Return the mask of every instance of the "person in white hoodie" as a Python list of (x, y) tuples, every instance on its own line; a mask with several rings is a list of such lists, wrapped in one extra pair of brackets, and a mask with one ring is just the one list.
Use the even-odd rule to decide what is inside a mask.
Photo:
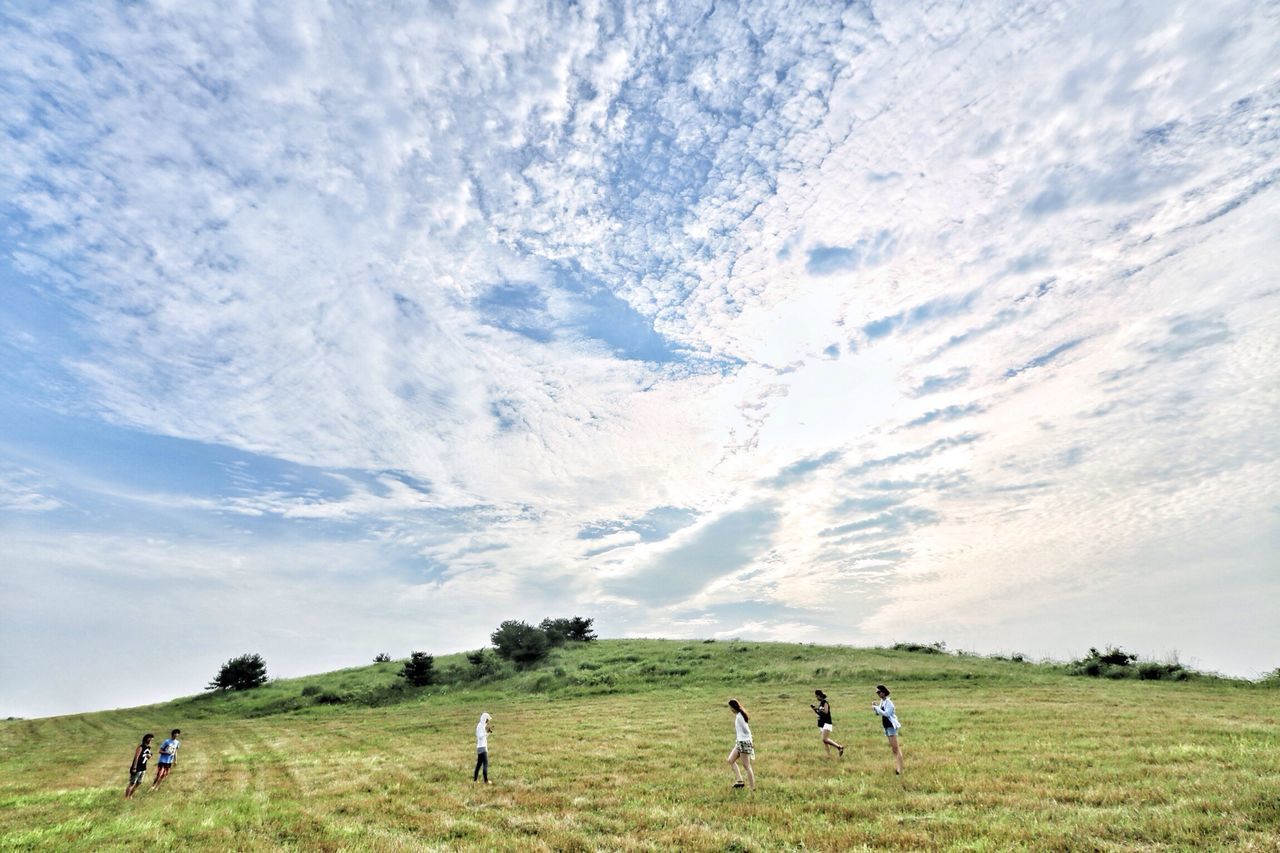
[(751, 790), (755, 791), (755, 780), (752, 762), (754, 751), (753, 741), (747, 713), (737, 699), (730, 699), (727, 704), (735, 713), (735, 746), (728, 755), (727, 762), (734, 771), (735, 777), (734, 788), (744, 788), (743, 776), (739, 764), (746, 769), (746, 778)]
[(872, 704), (873, 711), (880, 716), (885, 734), (888, 740), (895, 758), (895, 773), (900, 775), (903, 771), (903, 756), (897, 737), (901, 723), (897, 717), (894, 704), (890, 698), (890, 692), (886, 686), (877, 684), (876, 691), (879, 701)]
[(473, 782), (477, 781), (483, 769), (484, 784), (490, 784), (488, 777), (488, 753), (487, 744), (488, 736), (492, 732), (491, 715), (486, 712), (481, 714), (475, 729), (477, 758), (473, 776)]

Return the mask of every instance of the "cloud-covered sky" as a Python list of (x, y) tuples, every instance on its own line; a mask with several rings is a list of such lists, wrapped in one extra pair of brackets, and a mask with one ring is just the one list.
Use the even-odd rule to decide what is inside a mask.
[(501, 619), (590, 614), (605, 635), (744, 637), (851, 643), (944, 639), (953, 646), (1064, 657), (1107, 642), (1245, 676), (1280, 665), (1280, 3), (1270, 2), (436, 3), (367, 5), (308, 3), (12, 3), (0, 16), (0, 714), (40, 714), (137, 703), (197, 691), (228, 656), (259, 651), (280, 676), (361, 663), (376, 654), (477, 648)]

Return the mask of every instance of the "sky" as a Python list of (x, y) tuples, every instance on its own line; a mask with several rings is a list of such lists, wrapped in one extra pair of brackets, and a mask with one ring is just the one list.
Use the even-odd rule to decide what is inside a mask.
[(139, 704), (198, 692), (228, 657), (256, 651), (278, 677), (359, 665), (376, 655), (477, 649), (501, 620), (590, 615), (602, 636), (712, 637), (852, 644), (944, 641), (952, 648), (1067, 658), (1106, 644), (1248, 678), (1280, 666), (1280, 65), (1280, 2), (713, 2), (47, 3), (18, 1), (0, 12), (0, 716), (33, 716)]

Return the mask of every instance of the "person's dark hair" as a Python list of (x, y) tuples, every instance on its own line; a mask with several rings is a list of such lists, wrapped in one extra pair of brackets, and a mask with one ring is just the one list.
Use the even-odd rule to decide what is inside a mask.
[(154, 733), (145, 733), (142, 738), (141, 745), (145, 746), (148, 742), (154, 738)]
[(749, 722), (749, 716), (745, 710), (738, 701), (737, 699), (730, 699), (728, 704), (736, 713), (741, 713), (744, 718), (744, 721)]
[(887, 687), (881, 684), (876, 686), (876, 691), (881, 694), (887, 697), (891, 694)]
[(814, 693), (820, 700), (824, 701), (828, 700), (826, 694), (820, 689), (815, 689)]
[(171, 737), (174, 737), (181, 733), (181, 729), (174, 729), (171, 733)]

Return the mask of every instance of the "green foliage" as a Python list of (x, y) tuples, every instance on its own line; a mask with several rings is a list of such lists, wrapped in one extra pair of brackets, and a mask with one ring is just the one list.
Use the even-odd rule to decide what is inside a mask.
[(373, 659), (374, 663), (382, 663), (391, 661), (391, 656), (385, 652), (381, 652), (376, 655)]
[(1152, 661), (1138, 662), (1138, 655), (1113, 646), (1108, 646), (1102, 651), (1091, 647), (1087, 655), (1068, 664), (1066, 669), (1069, 674), (1112, 679), (1164, 680), (1183, 681), (1196, 675), (1176, 661), (1164, 663)]
[(538, 627), (547, 635), (548, 642), (553, 648), (562, 646), (567, 642), (589, 642), (594, 641), (598, 638), (593, 630), (593, 619), (575, 616), (570, 618), (545, 618)]
[(594, 619), (575, 616), (569, 620), (568, 633), (568, 640), (576, 642), (592, 642), (599, 639), (593, 629)]
[(509, 620), (503, 622), (491, 636), (491, 641), (499, 656), (515, 663), (518, 668), (523, 669), (529, 668), (546, 658), (551, 647), (546, 634), (542, 630), (521, 621)]
[(266, 663), (259, 654), (246, 654), (231, 659), (222, 666), (218, 673), (205, 689), (212, 690), (249, 690), (260, 686), (267, 682)]
[(1266, 674), (1259, 679), (1258, 683), (1263, 686), (1271, 688), (1280, 688), (1280, 667)]
[(413, 651), (399, 674), (408, 684), (416, 686), (425, 686), (431, 684), (434, 679), (434, 657), (426, 653)]
[(901, 642), (896, 643), (891, 647), (895, 650), (917, 653), (932, 654), (947, 654), (945, 642), (937, 642), (925, 644), (912, 642)]
[(538, 627), (546, 636), (549, 645), (554, 648), (563, 646), (569, 639), (570, 618), (552, 618), (548, 617), (543, 619)]
[(1164, 663), (1149, 661), (1138, 665), (1137, 669), (1138, 677), (1142, 680), (1186, 680), (1192, 674), (1180, 664), (1176, 662)]
[(466, 658), (469, 665), (472, 677), (478, 679), (495, 676), (501, 672), (502, 665), (499, 659), (489, 649), (480, 649), (475, 651), (466, 653)]

